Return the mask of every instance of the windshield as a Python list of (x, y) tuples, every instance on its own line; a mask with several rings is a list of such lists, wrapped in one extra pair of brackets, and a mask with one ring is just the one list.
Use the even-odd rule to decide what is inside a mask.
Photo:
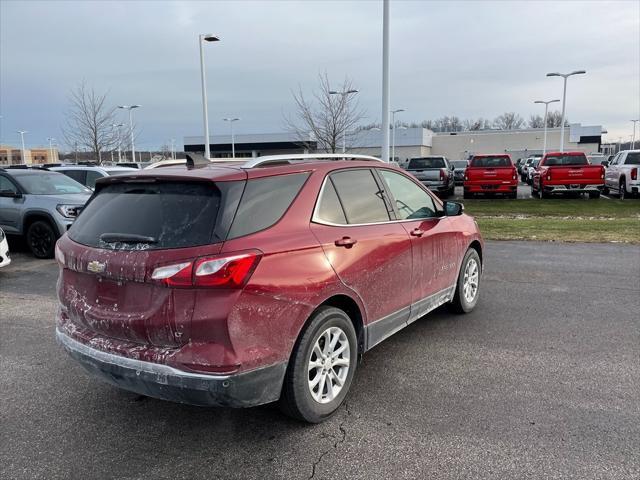
[(454, 166), (456, 169), (460, 169), (468, 167), (467, 166), (467, 161), (465, 160), (456, 160), (451, 162)]
[(81, 184), (61, 173), (47, 172), (40, 172), (36, 174), (34, 173), (20, 175), (16, 175), (16, 179), (20, 184), (27, 194), (40, 195), (75, 194), (82, 194), (91, 193), (91, 190)]
[(487, 168), (496, 167), (511, 167), (511, 162), (509, 157), (501, 156), (488, 156), (484, 157), (474, 157), (471, 161), (471, 166), (476, 167), (489, 167)]
[(628, 153), (625, 162), (626, 165), (640, 165), (640, 152), (631, 152), (633, 153)]
[(543, 164), (546, 166), (553, 166), (576, 165), (589, 165), (588, 161), (585, 155), (555, 155), (553, 156), (548, 156)]
[(441, 168), (445, 168), (445, 163), (443, 157), (438, 157), (434, 158), (415, 158), (410, 160), (408, 165), (408, 169), (418, 169)]

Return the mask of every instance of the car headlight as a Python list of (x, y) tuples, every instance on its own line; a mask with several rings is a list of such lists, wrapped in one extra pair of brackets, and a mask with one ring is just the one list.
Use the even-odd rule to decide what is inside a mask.
[(82, 207), (78, 205), (73, 205), (59, 204), (56, 208), (59, 213), (63, 216), (67, 218), (76, 218), (80, 212)]

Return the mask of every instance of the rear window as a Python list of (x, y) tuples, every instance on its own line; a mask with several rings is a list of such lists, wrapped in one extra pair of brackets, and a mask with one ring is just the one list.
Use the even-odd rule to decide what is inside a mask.
[(450, 162), (454, 165), (455, 169), (463, 169), (467, 167), (467, 161), (465, 160), (455, 160)]
[(246, 185), (239, 207), (229, 233), (229, 238), (235, 238), (264, 230), (279, 221), (289, 207), (308, 177), (310, 173), (302, 173), (268, 177), (249, 180)]
[(588, 165), (589, 163), (585, 155), (555, 155), (553, 156), (548, 156), (543, 164), (546, 166), (553, 166), (576, 165)]
[(441, 168), (445, 168), (445, 162), (443, 158), (415, 158), (410, 160), (408, 165), (408, 169), (418, 169)]
[(626, 165), (640, 165), (640, 152), (631, 152), (633, 153), (628, 153), (625, 162)]
[(86, 206), (69, 231), (69, 237), (76, 242), (89, 246), (109, 249), (138, 250), (189, 247), (211, 243), (221, 203), (221, 190), (212, 183), (173, 182), (171, 183), (120, 183), (107, 185), (100, 189), (98, 193)]
[(488, 168), (497, 167), (508, 167), (512, 166), (510, 158), (503, 156), (488, 156), (484, 157), (473, 157), (470, 163), (470, 166), (475, 167), (484, 167)]

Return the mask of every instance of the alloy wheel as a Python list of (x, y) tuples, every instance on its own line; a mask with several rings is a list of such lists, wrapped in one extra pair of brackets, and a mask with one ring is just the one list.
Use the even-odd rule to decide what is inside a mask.
[(49, 251), (54, 240), (49, 230), (44, 226), (40, 224), (32, 225), (29, 235), (29, 246), (35, 255), (45, 257)]
[(308, 388), (314, 400), (319, 403), (323, 404), (331, 402), (341, 391), (349, 374), (350, 362), (350, 349), (348, 337), (341, 328), (333, 326), (325, 330), (317, 339), (308, 360)]
[(473, 258), (470, 258), (465, 268), (464, 274), (463, 285), (463, 293), (465, 300), (469, 303), (473, 302), (476, 296), (478, 291), (479, 269), (477, 261)]

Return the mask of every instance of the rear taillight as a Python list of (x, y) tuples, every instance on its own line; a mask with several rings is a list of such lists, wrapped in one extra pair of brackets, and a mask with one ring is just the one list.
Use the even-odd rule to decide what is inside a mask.
[(517, 180), (517, 170), (514, 166), (512, 173), (512, 178), (513, 180)]
[(637, 180), (638, 176), (638, 169), (634, 167), (635, 168), (632, 168), (630, 175), (632, 180)]
[(262, 255), (260, 251), (250, 251), (224, 256), (201, 257), (193, 261), (158, 267), (154, 269), (151, 279), (167, 287), (225, 288), (240, 288), (244, 286), (255, 269)]
[(440, 169), (440, 181), (444, 181), (445, 177), (446, 174), (445, 169)]

